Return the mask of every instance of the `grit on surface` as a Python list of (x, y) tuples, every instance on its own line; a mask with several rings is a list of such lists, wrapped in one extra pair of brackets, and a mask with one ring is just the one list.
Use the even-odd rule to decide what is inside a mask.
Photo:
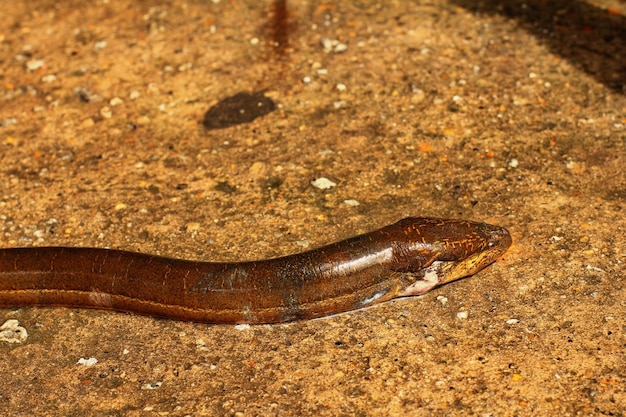
[[(353, 1), (97, 1), (2, 0), (0, 26), (0, 210), (1, 246), (78, 246), (109, 247), (190, 259), (238, 261), (294, 253), (377, 228), (411, 215), (464, 218), (506, 226), (515, 240), (506, 256), (479, 274), (427, 294), (325, 319), (270, 326), (236, 327), (177, 322), (110, 312), (57, 308), (3, 309), (1, 322), (16, 318), (30, 336), (21, 343), (0, 343), (0, 409), (13, 416), (382, 416), (397, 415), (434, 416), (623, 415), (626, 408), (626, 242), (626, 94), (626, 2), (513, 0)], [(202, 121), (211, 107), (241, 92), (270, 98), (277, 108), (250, 122), (207, 130)], [(336, 185), (324, 191), (311, 183), (323, 177)]]

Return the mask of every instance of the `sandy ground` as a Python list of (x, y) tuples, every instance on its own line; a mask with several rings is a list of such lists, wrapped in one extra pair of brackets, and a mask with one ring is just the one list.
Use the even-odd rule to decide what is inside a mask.
[[(0, 210), (1, 246), (81, 246), (110, 247), (191, 259), (236, 261), (294, 253), (377, 228), (407, 216), (439, 216), (486, 221), (508, 227), (516, 241), (506, 256), (483, 272), (427, 294), (321, 320), (244, 328), (177, 322), (110, 312), (57, 308), (0, 309), (0, 323), (15, 318), (29, 333), (22, 343), (0, 343), (0, 411), (10, 416), (469, 416), (624, 416), (626, 407), (626, 281), (624, 276), (626, 212), (626, 4), (622, 0), (586, 2), (573, 0), (479, 1), (460, 0), (319, 2), (195, 1), (0, 1), (0, 6)], [(208, 110), (240, 92), (267, 98), (268, 113), (241, 124), (236, 117), (202, 123)], [(324, 192), (310, 183), (324, 177), (337, 184)]]

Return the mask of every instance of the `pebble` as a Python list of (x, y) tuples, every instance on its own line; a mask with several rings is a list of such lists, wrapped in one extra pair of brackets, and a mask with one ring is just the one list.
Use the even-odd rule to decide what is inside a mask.
[(28, 337), (28, 333), (26, 329), (20, 325), (18, 320), (14, 319), (10, 319), (0, 326), (0, 342), (13, 343), (21, 343), (25, 341)]
[(322, 190), (327, 190), (332, 188), (338, 185), (334, 182), (324, 177), (321, 177), (310, 182), (315, 187)]
[(46, 75), (41, 78), (41, 81), (45, 83), (49, 83), (53, 82), (57, 79), (56, 75), (52, 74), (48, 74), (50, 75)]
[(45, 61), (42, 59), (33, 59), (26, 62), (26, 68), (30, 71), (35, 71), (41, 68), (45, 65)]
[(101, 108), (100, 111), (101, 116), (105, 118), (105, 119), (109, 119), (112, 117), (112, 113), (111, 109), (107, 106), (105, 106)]
[(84, 358), (80, 358), (77, 362), (77, 363), (86, 367), (91, 367), (98, 363), (98, 360), (95, 358), (91, 357), (87, 359)]

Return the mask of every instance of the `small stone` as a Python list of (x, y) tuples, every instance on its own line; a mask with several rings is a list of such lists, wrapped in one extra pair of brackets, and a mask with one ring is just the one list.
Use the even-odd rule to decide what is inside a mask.
[(177, 68), (179, 72), (184, 72), (189, 70), (193, 68), (193, 64), (192, 62), (188, 62), (181, 65)]
[(267, 171), (267, 165), (263, 162), (257, 161), (252, 164), (249, 170), (249, 172), (252, 177), (257, 179), (261, 178), (266, 175)]
[(106, 40), (102, 40), (100, 41), (95, 42), (94, 46), (94, 50), (96, 51), (100, 51), (107, 47), (107, 42)]
[(98, 359), (92, 357), (87, 359), (83, 358), (80, 358), (77, 362), (77, 363), (86, 367), (91, 367), (98, 363)]
[(0, 327), (0, 342), (13, 343), (21, 343), (25, 341), (28, 337), (28, 333), (26, 329), (20, 325), (18, 320), (10, 319), (4, 322)]
[(105, 118), (105, 119), (109, 119), (112, 117), (112, 113), (111, 109), (107, 106), (105, 106), (101, 108), (100, 111), (101, 116)]
[(54, 82), (57, 78), (55, 74), (48, 74), (50, 75), (46, 75), (41, 78), (41, 81), (45, 83), (49, 83)]
[(310, 182), (315, 187), (322, 190), (327, 190), (332, 188), (338, 185), (334, 182), (324, 177), (321, 177)]
[(26, 62), (26, 68), (30, 71), (35, 71), (41, 68), (45, 65), (45, 61), (42, 59), (33, 59)]
[(117, 97), (115, 97), (110, 100), (109, 104), (113, 107), (123, 104), (124, 102), (121, 98)]
[(339, 42), (339, 43), (336, 44), (333, 50), (334, 53), (341, 53), (347, 51), (348, 48), (347, 45)]

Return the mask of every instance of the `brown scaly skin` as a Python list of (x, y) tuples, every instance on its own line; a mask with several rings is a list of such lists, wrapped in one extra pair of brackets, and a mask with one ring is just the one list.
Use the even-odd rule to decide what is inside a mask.
[(270, 323), (316, 318), (365, 307), (398, 297), (421, 294), (437, 286), (476, 273), (497, 259), (511, 245), (511, 237), (506, 229), (484, 223), (430, 218), (407, 218), (387, 227), (306, 252), (267, 260), (231, 263), (195, 262), (117, 250), (55, 247), (0, 249), (0, 306), (66, 306), (116, 310), (180, 320), (214, 323)]

